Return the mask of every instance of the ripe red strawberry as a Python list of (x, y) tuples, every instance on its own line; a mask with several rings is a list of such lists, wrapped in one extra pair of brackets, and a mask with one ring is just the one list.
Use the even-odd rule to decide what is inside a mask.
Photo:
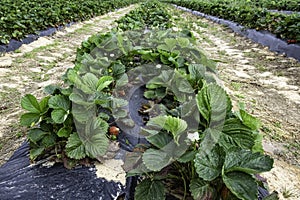
[(118, 136), (120, 131), (120, 129), (119, 128), (115, 126), (111, 126), (109, 129), (109, 133), (112, 135)]

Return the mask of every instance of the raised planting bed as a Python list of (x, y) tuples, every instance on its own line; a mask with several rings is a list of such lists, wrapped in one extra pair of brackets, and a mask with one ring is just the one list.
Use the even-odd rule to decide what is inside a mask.
[[(268, 191), (264, 187), (264, 183), (258, 174), (270, 170), (273, 164), (273, 159), (263, 153), (262, 136), (259, 132), (260, 121), (246, 112), (242, 105), (235, 112), (232, 108), (231, 99), (219, 84), (215, 69), (215, 64), (205, 56), (189, 30), (174, 31), (170, 30), (161, 30), (157, 23), (159, 19), (167, 24), (164, 18), (157, 17), (154, 22), (141, 29), (134, 30), (130, 24), (137, 24), (134, 20), (121, 28), (128, 27), (131, 31), (114, 30), (107, 33), (94, 35), (84, 42), (78, 51), (75, 66), (67, 71), (64, 77), (65, 87), (49, 86), (45, 88), (48, 95), (40, 100), (29, 93), (22, 98), (21, 105), (28, 112), (21, 116), (21, 124), (28, 127), (29, 155), (31, 162), (38, 163), (44, 160), (59, 163), (47, 169), (38, 165), (28, 168), (28, 162), (21, 167), (12, 165), (20, 156), (14, 156), (4, 170), (13, 171), (8, 168), (25, 169), (42, 171), (36, 179), (26, 179), (32, 182), (23, 184), (35, 187), (40, 177), (47, 178), (64, 166), (70, 169), (69, 173), (58, 173), (62, 178), (81, 169), (88, 170), (85, 166), (98, 162), (105, 164), (107, 160), (121, 160), (125, 162), (122, 166), (126, 173), (127, 180), (126, 191), (117, 183), (108, 183), (103, 180), (93, 198), (110, 199), (109, 195), (100, 190), (112, 187), (111, 195), (113, 200), (117, 198), (117, 194), (124, 193), (122, 198), (139, 200), (190, 199), (235, 199), (256, 200), (268, 195)], [(59, 199), (65, 197), (67, 188), (71, 191), (69, 198), (84, 198), (76, 191), (76, 187), (68, 187), (55, 179), (55, 183), (44, 184), (42, 191), (53, 191), (44, 195)], [(15, 177), (11, 174), (3, 178), (3, 187), (7, 194), (12, 191), (18, 191), (20, 198), (25, 198), (26, 190), (33, 191), (29, 188), (19, 191)], [(148, 2), (136, 11), (149, 16), (153, 13), (166, 15), (162, 6), (153, 6), (152, 2)], [(97, 186), (100, 180), (94, 177), (94, 171), (86, 174), (88, 181), (95, 180)], [(66, 180), (85, 183), (84, 177)], [(93, 193), (94, 187), (90, 189), (83, 186), (82, 192), (88, 191)], [(124, 17), (128, 19), (136, 15), (134, 11)], [(98, 172), (105, 178), (104, 171)], [(21, 151), (24, 156), (28, 150)], [(35, 177), (35, 172), (28, 174)], [(144, 19), (143, 15), (137, 19)], [(34, 197), (39, 198), (40, 193)]]
[[(22, 106), (29, 111), (22, 116), (21, 121), (23, 125), (38, 123), (38, 126), (33, 126), (28, 133), (31, 160), (44, 160), (63, 163), (47, 168), (37, 165), (30, 167), (28, 160), (25, 156), (20, 159), (27, 160), (20, 166), (19, 156), (15, 156), (2, 168), (8, 172), (10, 168), (19, 169), (15, 173), (27, 174), (30, 178), (24, 179), (23, 185), (26, 192), (18, 189), (16, 179), (23, 177), (12, 174), (3, 178), (3, 187), (12, 186), (4, 192), (10, 195), (15, 192), (23, 199), (30, 194), (38, 198), (42, 195), (58, 198), (65, 196), (72, 198), (83, 198), (81, 193), (97, 190), (93, 187), (78, 192), (76, 188), (57, 181), (64, 179), (80, 183), (83, 188), (85, 183), (89, 184), (91, 179), (96, 182), (100, 193), (94, 192), (93, 197), (111, 198), (100, 188), (113, 188), (110, 195), (124, 191), (121, 186), (98, 179), (85, 167), (75, 167), (82, 163), (91, 164), (96, 160), (103, 162), (109, 157), (109, 147), (115, 138), (119, 141), (121, 149), (128, 151), (123, 158), (125, 163), (123, 166), (129, 177), (139, 175), (140, 179), (134, 193), (134, 199), (164, 199), (168, 196), (173, 199), (200, 199), (207, 195), (214, 199), (225, 198), (231, 199), (237, 196), (242, 199), (258, 199), (259, 192), (257, 182), (262, 182), (253, 175), (271, 169), (273, 160), (263, 154), (258, 129), (259, 121), (241, 109), (233, 113), (229, 97), (224, 90), (216, 84), (213, 64), (193, 45), (193, 41), (188, 32), (157, 31), (144, 33), (140, 31), (125, 33), (110, 33), (98, 36), (100, 43), (88, 54), (84, 54), (77, 66), (67, 72), (67, 81), (72, 88), (46, 87), (50, 95), (38, 103), (32, 95), (26, 95), (22, 100)], [(25, 186), (32, 187), (32, 184), (42, 188), (36, 193)], [(65, 170), (61, 167), (76, 168), (69, 171)], [(74, 180), (67, 176), (74, 177), (75, 172), (79, 174)], [(240, 184), (244, 187), (244, 191), (238, 190)], [(28, 148), (21, 153), (28, 155)], [(53, 190), (55, 194), (46, 192)], [(67, 190), (73, 191), (66, 195)]]

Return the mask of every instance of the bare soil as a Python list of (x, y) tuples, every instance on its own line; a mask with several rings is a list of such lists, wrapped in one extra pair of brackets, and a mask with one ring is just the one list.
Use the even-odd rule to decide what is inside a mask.
[[(281, 199), (300, 199), (300, 139), (298, 135), (300, 131), (300, 63), (294, 59), (271, 52), (266, 48), (237, 35), (225, 27), (187, 13), (176, 12), (181, 14), (177, 24), (192, 29), (199, 42), (199, 47), (203, 49), (208, 57), (217, 61), (217, 67), (224, 86), (232, 98), (235, 108), (239, 102), (245, 102), (246, 107), (249, 112), (261, 119), (263, 124), (261, 130), (264, 135), (264, 148), (267, 154), (271, 155), (275, 161), (273, 170), (262, 175), (268, 179), (270, 190), (278, 190)], [(81, 42), (97, 32), (112, 29), (113, 21), (129, 12), (135, 6), (131, 6), (124, 9), (81, 23), (76, 24), (50, 37), (44, 37), (28, 45), (24, 45), (14, 53), (9, 53), (0, 58), (0, 165), (6, 162), (14, 152), (26, 138), (26, 129), (19, 125), (19, 118), (23, 112), (20, 106), (20, 98), (28, 93), (43, 97), (43, 87), (49, 84), (63, 84), (60, 78), (65, 72), (67, 68), (73, 67), (77, 48), (80, 46)]]

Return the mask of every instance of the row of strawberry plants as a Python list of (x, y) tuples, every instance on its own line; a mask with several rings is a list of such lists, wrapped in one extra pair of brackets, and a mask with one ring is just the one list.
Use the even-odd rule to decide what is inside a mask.
[[(147, 103), (143, 104), (138, 112), (147, 117), (138, 137), (144, 136), (148, 142), (126, 154), (124, 168), (129, 176), (139, 175), (142, 179), (135, 190), (134, 200), (150, 199), (165, 200), (167, 193), (182, 199), (233, 199), (256, 200), (258, 196), (258, 187), (260, 183), (255, 174), (272, 169), (273, 159), (263, 154), (258, 120), (246, 112), (242, 106), (238, 111), (233, 112), (230, 98), (217, 83), (214, 63), (208, 59), (197, 46), (198, 44), (190, 31), (177, 29), (164, 29), (172, 26), (170, 15), (161, 3), (150, 1), (118, 20), (118, 28), (104, 34), (97, 34), (84, 41), (77, 53), (75, 67), (68, 70), (64, 77), (67, 87), (48, 86), (46, 90), (49, 95), (43, 98), (39, 103), (33, 95), (26, 95), (22, 100), (22, 107), (30, 112), (21, 116), (21, 123), (30, 127), (28, 138), (30, 145), (30, 158), (35, 160), (51, 156), (58, 160), (75, 162), (85, 158), (100, 159), (105, 155), (112, 137), (111, 133), (117, 136), (129, 134), (125, 130), (137, 126), (130, 116), (136, 111), (130, 109), (131, 94), (136, 99), (136, 94), (131, 92), (138, 86), (144, 88), (144, 93), (139, 97), (147, 99)], [(156, 21), (146, 22), (147, 16), (155, 16)]]
[[(105, 147), (108, 143), (103, 144), (96, 148), (98, 150), (87, 153), (89, 150), (78, 149), (74, 152), (71, 143), (74, 142), (73, 133), (77, 131), (75, 121), (82, 123), (86, 119), (96, 127), (102, 122), (103, 127), (98, 127), (98, 131), (103, 131), (102, 140), (106, 140), (108, 124), (104, 121), (109, 119), (112, 110), (108, 108), (112, 105), (112, 101), (119, 101), (112, 97), (112, 86), (118, 84), (118, 79), (122, 78), (126, 68), (136, 66), (132, 63), (134, 55), (129, 54), (126, 58), (119, 58), (115, 61), (109, 61), (109, 56), (127, 48), (125, 39), (117, 32), (123, 30), (127, 27), (127, 30), (132, 29), (131, 24), (137, 21), (143, 22), (143, 16), (136, 18), (134, 22), (127, 22), (126, 19), (136, 16), (135, 12), (148, 16), (155, 14), (162, 22), (156, 21), (147, 24), (149, 28), (156, 28), (157, 24), (167, 23), (164, 17), (170, 15), (160, 6), (155, 6), (151, 3), (144, 3), (135, 10), (128, 14), (120, 20), (117, 29), (111, 32), (103, 34), (96, 34), (90, 37), (87, 41), (83, 41), (81, 47), (77, 49), (77, 54), (74, 68), (68, 70), (62, 78), (65, 80), (67, 87), (59, 87), (52, 85), (46, 86), (45, 91), (48, 95), (39, 101), (33, 95), (29, 94), (23, 97), (21, 101), (21, 107), (29, 112), (22, 115), (20, 121), (21, 125), (29, 127), (28, 138), (31, 148), (30, 153), (30, 157), (32, 161), (54, 154), (55, 159), (59, 160), (62, 159), (72, 162), (85, 157), (95, 158), (100, 149), (106, 151)], [(106, 111), (109, 115), (103, 112), (96, 116), (100, 116), (101, 120), (90, 122), (88, 112), (79, 113), (78, 107), (73, 108), (75, 104), (82, 106), (86, 105), (91, 107), (95, 105), (97, 109), (101, 108)], [(96, 60), (91, 55), (99, 48), (108, 53), (110, 53)], [(84, 147), (87, 149), (96, 146), (97, 143), (92, 141)], [(134, 54), (141, 55), (143, 51), (138, 51)], [(90, 95), (95, 96), (88, 99), (84, 99)], [(76, 93), (76, 87), (82, 94)], [(93, 138), (93, 132), (89, 129), (91, 136)], [(138, 34), (135, 38), (139, 39)], [(145, 29), (145, 26), (139, 28)], [(124, 26), (125, 22), (128, 26)], [(86, 111), (90, 110), (88, 107)]]
[[(151, 3), (147, 6), (143, 7), (139, 7), (139, 8), (132, 11), (127, 15), (119, 20), (117, 20), (118, 25), (118, 29), (125, 31), (130, 30), (141, 29), (145, 27), (152, 28), (168, 29), (172, 26), (170, 21), (171, 15), (157, 3)], [(153, 12), (149, 12), (149, 8), (151, 11)]]
[(221, 2), (226, 4), (235, 5), (246, 5), (251, 7), (255, 7), (269, 9), (275, 10), (294, 11), (300, 11), (300, 4), (299, 0), (280, 0), (276, 1), (264, 0), (251, 0), (241, 1), (225, 0), (219, 1), (221, 0), (213, 0), (209, 2)]
[(249, 28), (268, 31), (274, 34), (279, 38), (290, 40), (295, 40), (300, 41), (300, 14), (296, 14), (298, 13), (287, 15), (288, 14), (269, 12), (267, 9), (253, 6), (250, 4), (244, 3), (240, 3), (232, 0), (226, 1), (222, 1), (218, 0), (214, 1), (202, 0), (164, 0), (167, 2), (171, 3), (205, 13), (211, 15), (236, 22)]
[(0, 44), (7, 44), (12, 38), (17, 39), (22, 39), (28, 34), (35, 34), (37, 31), (44, 30), (50, 27), (56, 27), (67, 24), (67, 23), (85, 20), (95, 16), (101, 15), (119, 8), (124, 7), (130, 4), (140, 2), (137, 0), (116, 0), (112, 1), (106, 0), (58, 0), (54, 1), (44, 0), (30, 0), (32, 1), (20, 0), (16, 1), (12, 0), (2, 0), (0, 6)]
[(292, 11), (296, 11), (300, 12), (300, 1), (298, 0), (280, 0), (276, 1), (264, 0), (257, 0), (253, 1), (247, 1), (253, 3), (257, 6), (262, 7), (269, 9), (278, 10)]

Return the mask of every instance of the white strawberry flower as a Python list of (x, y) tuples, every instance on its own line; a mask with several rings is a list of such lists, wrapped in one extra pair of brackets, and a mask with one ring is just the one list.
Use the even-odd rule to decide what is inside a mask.
[(195, 133), (188, 133), (187, 138), (191, 140), (192, 142), (200, 140), (199, 139), (199, 133), (197, 132), (193, 132)]

